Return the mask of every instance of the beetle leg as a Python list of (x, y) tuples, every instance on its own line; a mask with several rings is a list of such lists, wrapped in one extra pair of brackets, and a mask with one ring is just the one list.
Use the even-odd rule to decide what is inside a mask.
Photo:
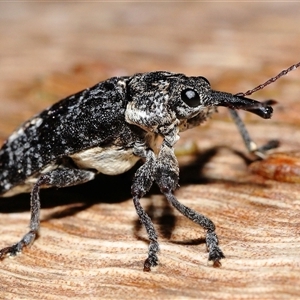
[(203, 215), (198, 213), (191, 209), (180, 203), (173, 194), (173, 191), (178, 187), (179, 172), (177, 160), (175, 156), (173, 148), (169, 147), (167, 143), (163, 143), (159, 154), (157, 160), (157, 164), (156, 171), (155, 180), (159, 187), (161, 191), (166, 197), (170, 204), (174, 207), (183, 215), (207, 230), (206, 239), (207, 248), (209, 253), (209, 260), (214, 262), (214, 266), (220, 266), (219, 260), (225, 257), (222, 251), (218, 245), (218, 238), (215, 232), (215, 226), (212, 221)]
[(86, 182), (93, 179), (95, 175), (95, 173), (91, 171), (76, 169), (63, 168), (59, 168), (54, 170), (47, 173), (41, 175), (33, 187), (31, 194), (31, 209), (30, 230), (19, 242), (9, 247), (4, 248), (0, 250), (0, 258), (3, 258), (7, 253), (13, 256), (20, 252), (26, 246), (30, 245), (34, 240), (37, 236), (40, 225), (40, 198), (39, 194), (41, 186), (56, 187), (60, 188), (80, 184)]
[(238, 129), (246, 147), (249, 152), (253, 154), (257, 157), (261, 159), (263, 159), (266, 157), (266, 153), (267, 151), (278, 147), (280, 143), (276, 140), (272, 140), (270, 141), (266, 144), (260, 147), (259, 148), (255, 142), (254, 142), (250, 136), (246, 127), (239, 115), (237, 111), (233, 109), (229, 109), (230, 114), (236, 125)]
[(145, 163), (136, 171), (133, 181), (131, 189), (134, 205), (137, 213), (141, 222), (144, 226), (148, 235), (150, 242), (149, 246), (148, 257), (144, 263), (144, 271), (150, 272), (151, 268), (158, 264), (157, 252), (159, 251), (159, 245), (157, 239), (157, 235), (150, 217), (148, 215), (144, 210), (140, 204), (140, 200), (151, 187), (153, 185), (156, 161), (155, 155), (152, 150), (149, 149), (147, 150), (140, 147), (134, 151), (146, 159)]

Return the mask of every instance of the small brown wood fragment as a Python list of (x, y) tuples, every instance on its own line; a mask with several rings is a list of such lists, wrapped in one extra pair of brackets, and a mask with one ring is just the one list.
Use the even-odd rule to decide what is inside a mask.
[(285, 153), (276, 153), (271, 155), (267, 158), (263, 160), (252, 163), (249, 167), (252, 173), (258, 174), (266, 178), (275, 180), (277, 181), (295, 183), (300, 183), (300, 152), (287, 152)]

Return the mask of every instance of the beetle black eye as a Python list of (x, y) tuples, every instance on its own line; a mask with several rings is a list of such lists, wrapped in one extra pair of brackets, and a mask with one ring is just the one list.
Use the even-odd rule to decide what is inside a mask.
[(200, 98), (197, 92), (191, 89), (186, 89), (181, 92), (181, 97), (182, 101), (186, 103), (188, 106), (192, 107), (196, 107), (200, 105)]

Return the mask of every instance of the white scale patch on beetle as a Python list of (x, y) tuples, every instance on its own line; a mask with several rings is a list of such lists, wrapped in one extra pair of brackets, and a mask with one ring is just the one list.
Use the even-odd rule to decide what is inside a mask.
[(22, 127), (20, 128), (16, 131), (12, 133), (10, 137), (8, 138), (7, 143), (11, 143), (13, 141), (21, 135), (24, 134), (24, 130)]
[[(179, 173), (178, 163), (174, 154), (174, 146), (179, 137), (179, 132), (200, 125), (220, 106), (247, 110), (265, 118), (270, 118), (272, 113), (271, 106), (239, 96), (212, 90), (208, 81), (202, 77), (188, 77), (182, 74), (176, 74), (163, 71), (132, 75), (131, 77), (115, 77), (99, 83), (92, 87), (65, 98), (26, 122), (7, 139), (0, 151), (0, 196), (10, 196), (25, 192), (31, 192), (31, 211), (30, 230), (18, 243), (0, 250), (0, 259), (7, 254), (15, 254), (34, 241), (39, 229), (40, 202), (39, 195), (40, 188), (53, 187), (65, 187), (83, 183), (93, 179), (99, 173), (114, 175), (127, 171), (141, 159), (143, 163), (136, 172), (131, 188), (135, 209), (147, 232), (150, 242), (148, 254), (143, 270), (148, 271), (158, 264), (157, 253), (159, 249), (156, 232), (151, 220), (140, 204), (140, 198), (156, 183), (169, 202), (181, 213), (206, 230), (206, 241), (209, 259), (217, 265), (224, 255), (219, 246), (214, 224), (211, 220), (180, 203), (172, 193), (178, 187)], [(159, 149), (155, 149), (155, 143), (158, 137), (163, 138)], [(243, 136), (247, 141), (247, 133), (244, 129)]]
[(140, 158), (133, 154), (133, 149), (129, 149), (127, 150), (123, 149), (119, 149), (116, 147), (103, 148), (99, 147), (95, 147), (90, 149), (81, 151), (70, 156), (78, 167), (84, 169), (96, 169), (100, 173), (110, 175), (114, 175), (121, 174), (127, 171), (133, 167)]

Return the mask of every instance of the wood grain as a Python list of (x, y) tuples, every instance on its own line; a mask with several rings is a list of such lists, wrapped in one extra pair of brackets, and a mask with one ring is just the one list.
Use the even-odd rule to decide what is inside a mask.
[[(300, 185), (295, 183), (274, 180), (254, 173), (241, 140), (225, 109), (221, 109), (210, 122), (201, 127), (183, 134), (178, 144), (180, 148), (181, 186), (176, 195), (181, 202), (211, 218), (216, 224), (221, 246), (226, 256), (220, 268), (214, 268), (208, 263), (204, 240), (205, 232), (173, 210), (155, 187), (141, 202), (152, 218), (158, 231), (161, 248), (159, 266), (150, 273), (144, 273), (142, 269), (148, 244), (145, 232), (139, 223), (130, 197), (130, 185), (134, 170), (116, 177), (101, 176), (95, 181), (76, 187), (42, 192), (42, 219), (40, 235), (33, 245), (15, 258), (2, 260), (0, 264), (0, 299), (215, 299), (300, 299), (300, 258)], [(250, 89), (299, 60), (300, 46), (299, 3), (185, 3), (0, 3), (0, 138), (3, 142), (13, 129), (28, 118), (59, 99), (108, 77), (152, 70), (163, 70), (202, 75), (208, 78), (215, 89), (236, 93)], [(262, 120), (250, 114), (242, 114), (250, 133), (259, 145), (271, 139), (280, 139), (281, 147), (274, 151), (288, 156), (291, 151), (300, 152), (299, 111), (300, 71), (295, 71), (266, 89), (252, 96), (259, 100), (273, 98), (279, 102), (271, 120)], [(27, 231), (29, 219), (29, 195), (0, 199), (0, 248), (15, 242)], [(193, 152), (187, 155), (181, 150), (192, 144)]]

